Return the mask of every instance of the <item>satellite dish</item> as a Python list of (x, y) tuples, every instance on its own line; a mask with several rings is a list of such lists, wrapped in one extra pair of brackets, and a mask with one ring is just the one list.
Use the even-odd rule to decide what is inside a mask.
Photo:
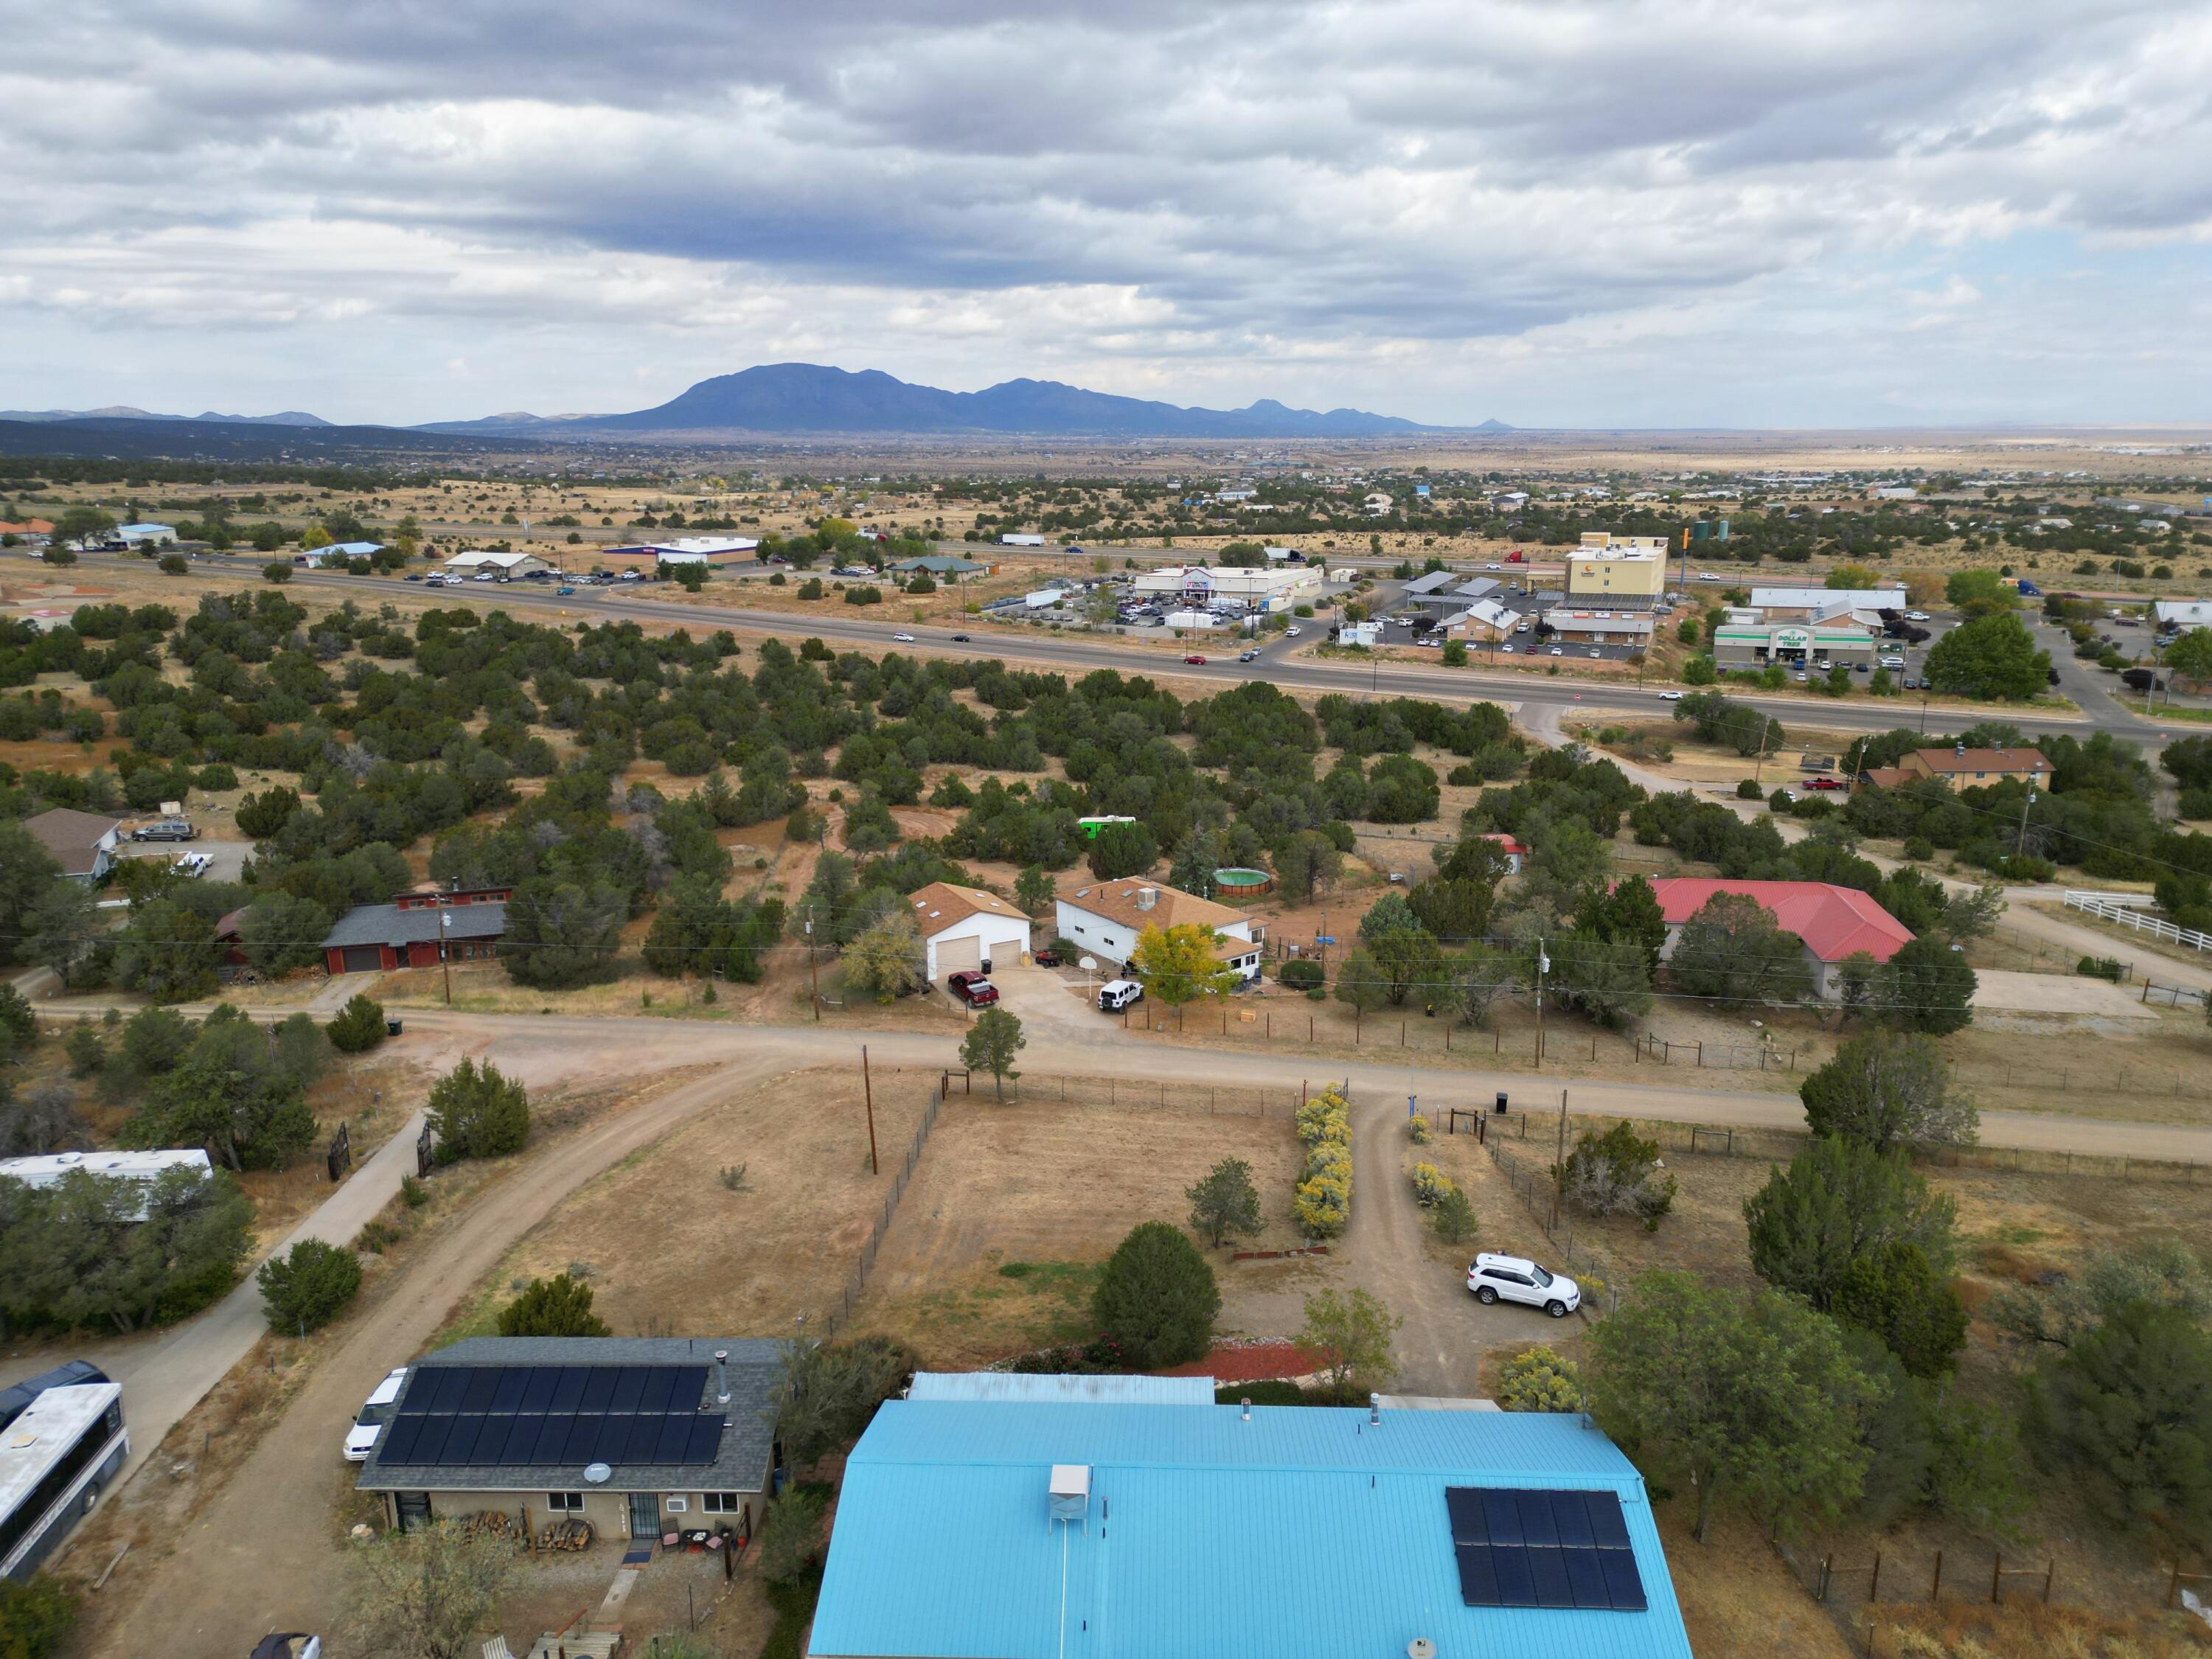
[(1078, 965), (1084, 972), (1096, 971), (1097, 963), (1094, 958), (1087, 955), (1079, 958)]
[(611, 1468), (605, 1462), (594, 1462), (586, 1466), (582, 1477), (587, 1484), (595, 1485), (604, 1484), (611, 1478)]

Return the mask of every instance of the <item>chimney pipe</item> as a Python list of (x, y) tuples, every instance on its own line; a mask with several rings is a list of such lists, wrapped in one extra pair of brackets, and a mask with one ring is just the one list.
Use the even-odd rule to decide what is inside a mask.
[(1370, 1393), (1370, 1425), (1379, 1426), (1380, 1421), (1380, 1393)]
[(726, 1405), (729, 1403), (731, 1396), (726, 1371), (727, 1351), (719, 1349), (714, 1352), (715, 1369), (715, 1380), (717, 1403)]
[(1243, 1397), (1240, 1403), (1242, 1420), (1249, 1422), (1251, 1417), (1251, 1401), (1249, 1397)]

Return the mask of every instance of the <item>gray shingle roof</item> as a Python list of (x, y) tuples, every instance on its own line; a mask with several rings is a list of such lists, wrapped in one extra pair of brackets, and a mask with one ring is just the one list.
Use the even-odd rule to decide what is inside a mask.
[[(398, 1402), (400, 1409), (426, 1370), (452, 1365), (507, 1367), (574, 1365), (611, 1366), (703, 1364), (708, 1371), (699, 1409), (723, 1413), (726, 1426), (713, 1464), (613, 1464), (611, 1477), (593, 1490), (617, 1492), (763, 1491), (774, 1438), (771, 1414), (781, 1372), (783, 1344), (770, 1340), (714, 1338), (478, 1338), (465, 1339), (416, 1361)], [(580, 1490), (585, 1487), (581, 1465), (386, 1465), (380, 1461), (382, 1437), (356, 1484), (361, 1491), (507, 1492)], [(728, 1352), (729, 1403), (716, 1401), (713, 1357), (717, 1349)]]
[(118, 829), (121, 820), (65, 808), (54, 808), (23, 820), (23, 826), (62, 866), (64, 875), (89, 875), (95, 866), (97, 843), (110, 832)]
[[(496, 939), (504, 935), (506, 903), (498, 900), (471, 904), (404, 909), (391, 903), (356, 907), (340, 918), (323, 943), (324, 949), (385, 944), (396, 948), (412, 943), (434, 941), (442, 933), (453, 939)], [(454, 919), (451, 928), (441, 930), (440, 916), (450, 915)]]

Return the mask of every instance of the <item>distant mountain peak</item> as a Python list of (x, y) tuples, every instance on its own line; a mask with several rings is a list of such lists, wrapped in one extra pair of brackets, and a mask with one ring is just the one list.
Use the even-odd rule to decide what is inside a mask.
[[(1270, 398), (1241, 410), (1218, 410), (1097, 392), (1058, 381), (1016, 377), (975, 392), (955, 392), (905, 382), (881, 370), (849, 371), (823, 365), (787, 362), (758, 366), (702, 380), (665, 404), (627, 414), (581, 417), (561, 422), (564, 430), (610, 435), (720, 432), (794, 434), (1011, 435), (1142, 438), (1351, 438), (1437, 430), (1401, 419), (1346, 408), (1322, 412), (1293, 409)], [(474, 434), (532, 431), (548, 423), (541, 416), (517, 414), (433, 424), (425, 430)]]

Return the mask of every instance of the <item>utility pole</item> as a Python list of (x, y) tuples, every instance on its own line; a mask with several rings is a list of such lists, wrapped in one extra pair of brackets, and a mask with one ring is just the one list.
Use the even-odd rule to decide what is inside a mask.
[(451, 1007), (450, 962), (450, 929), (452, 919), (451, 910), (441, 904), (441, 958), (443, 973), (445, 1006)]
[(870, 1148), (872, 1176), (878, 1172), (877, 1146), (872, 1118), (872, 1097), (867, 1047), (864, 1044), (861, 1048), (863, 1062), (864, 1092)]
[(814, 943), (812, 907), (810, 902), (805, 922), (805, 933), (809, 955), (811, 993), (815, 1023), (821, 1023), (820, 1001), (818, 988), (818, 969)]
[(1537, 1019), (1536, 1064), (1540, 1069), (1544, 1043), (1544, 976), (1547, 972), (1550, 965), (1542, 939), (1540, 936), (1536, 963), (1538, 976), (1538, 983), (1535, 1006)]
[(2016, 857), (2024, 857), (2025, 848), (2025, 838), (2028, 823), (2029, 810), (2036, 798), (2036, 790), (2032, 782), (2027, 789), (2023, 805), (2016, 848)]
[(1565, 1143), (1567, 1123), (1568, 1091), (1563, 1088), (1558, 1134), (1558, 1151), (1555, 1166), (1555, 1192), (1553, 1219), (1555, 1225), (1559, 1222), (1561, 1199), (1564, 1192), (1565, 1171)]

